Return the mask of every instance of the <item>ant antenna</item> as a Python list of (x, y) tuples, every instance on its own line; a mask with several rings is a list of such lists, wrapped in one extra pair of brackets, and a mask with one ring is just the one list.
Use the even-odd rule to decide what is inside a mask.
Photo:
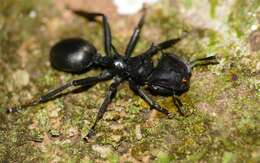
[(197, 66), (203, 66), (210, 65), (219, 64), (219, 63), (216, 58), (216, 56), (212, 56), (203, 58), (196, 59), (194, 60), (189, 62), (191, 68), (193, 68)]

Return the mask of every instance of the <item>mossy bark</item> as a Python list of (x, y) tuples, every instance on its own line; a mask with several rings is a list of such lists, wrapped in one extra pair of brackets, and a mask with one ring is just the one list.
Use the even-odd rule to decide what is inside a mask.
[[(171, 120), (160, 114), (153, 115), (145, 103), (131, 92), (126, 83), (121, 85), (115, 99), (109, 107), (109, 111), (96, 129), (96, 135), (89, 143), (85, 143), (82, 139), (93, 122), (98, 109), (104, 98), (109, 82), (99, 84), (81, 93), (72, 93), (44, 104), (37, 105), (15, 114), (5, 114), (5, 107), (15, 105), (37, 97), (48, 90), (73, 79), (97, 74), (99, 70), (91, 71), (82, 75), (75, 75), (63, 73), (51, 68), (48, 59), (49, 50), (53, 43), (63, 38), (70, 37), (83, 37), (94, 43), (98, 49), (102, 49), (102, 28), (97, 24), (87, 23), (83, 20), (72, 15), (66, 15), (69, 11), (55, 7), (55, 1), (40, 1), (29, 0), (25, 2), (13, 0), (8, 0), (1, 2), (0, 9), (0, 151), (0, 162), (101, 162), (105, 161), (112, 162), (153, 162), (195, 162), (199, 161), (210, 162), (260, 162), (260, 139), (259, 135), (260, 109), (259, 105), (260, 43), (260, 0), (254, 0), (217, 0), (171, 1), (165, 0), (148, 9), (148, 14), (141, 40), (136, 49), (136, 54), (149, 47), (152, 42), (159, 42), (169, 38), (175, 38), (185, 31), (189, 31), (189, 36), (168, 51), (190, 60), (200, 56), (216, 55), (221, 63), (217, 65), (194, 69), (190, 91), (181, 98), (185, 105), (186, 117), (179, 115), (170, 98), (153, 96), (161, 105), (166, 107), (175, 115)], [(126, 47), (125, 42), (130, 38), (117, 38), (117, 27), (123, 21), (119, 19), (111, 23), (115, 45), (120, 49)]]

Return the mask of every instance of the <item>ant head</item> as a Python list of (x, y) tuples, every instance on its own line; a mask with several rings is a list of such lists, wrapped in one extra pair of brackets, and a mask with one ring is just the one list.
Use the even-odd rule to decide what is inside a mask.
[(151, 76), (149, 78), (149, 82), (150, 86), (153, 91), (161, 93), (172, 94), (173, 91), (175, 95), (180, 95), (189, 90), (190, 84), (191, 70), (188, 64), (187, 64), (177, 56), (175, 54), (171, 53), (164, 53), (158, 64), (154, 69)]

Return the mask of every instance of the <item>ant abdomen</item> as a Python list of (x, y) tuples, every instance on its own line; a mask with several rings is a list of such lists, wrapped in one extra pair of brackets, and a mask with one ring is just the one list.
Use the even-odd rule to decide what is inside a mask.
[(50, 61), (52, 66), (57, 69), (65, 72), (76, 73), (81, 73), (86, 72), (89, 67), (92, 66), (97, 55), (97, 51), (95, 47), (92, 44), (85, 40), (80, 38), (68, 38), (70, 39), (65, 39), (60, 41), (54, 45), (51, 49), (50, 54)]

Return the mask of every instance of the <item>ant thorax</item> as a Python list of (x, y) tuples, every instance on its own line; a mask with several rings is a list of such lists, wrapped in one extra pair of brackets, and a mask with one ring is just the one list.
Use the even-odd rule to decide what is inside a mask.
[(117, 70), (123, 71), (126, 70), (127, 66), (127, 65), (123, 59), (121, 58), (116, 58), (118, 59), (114, 59), (113, 63), (113, 67)]

